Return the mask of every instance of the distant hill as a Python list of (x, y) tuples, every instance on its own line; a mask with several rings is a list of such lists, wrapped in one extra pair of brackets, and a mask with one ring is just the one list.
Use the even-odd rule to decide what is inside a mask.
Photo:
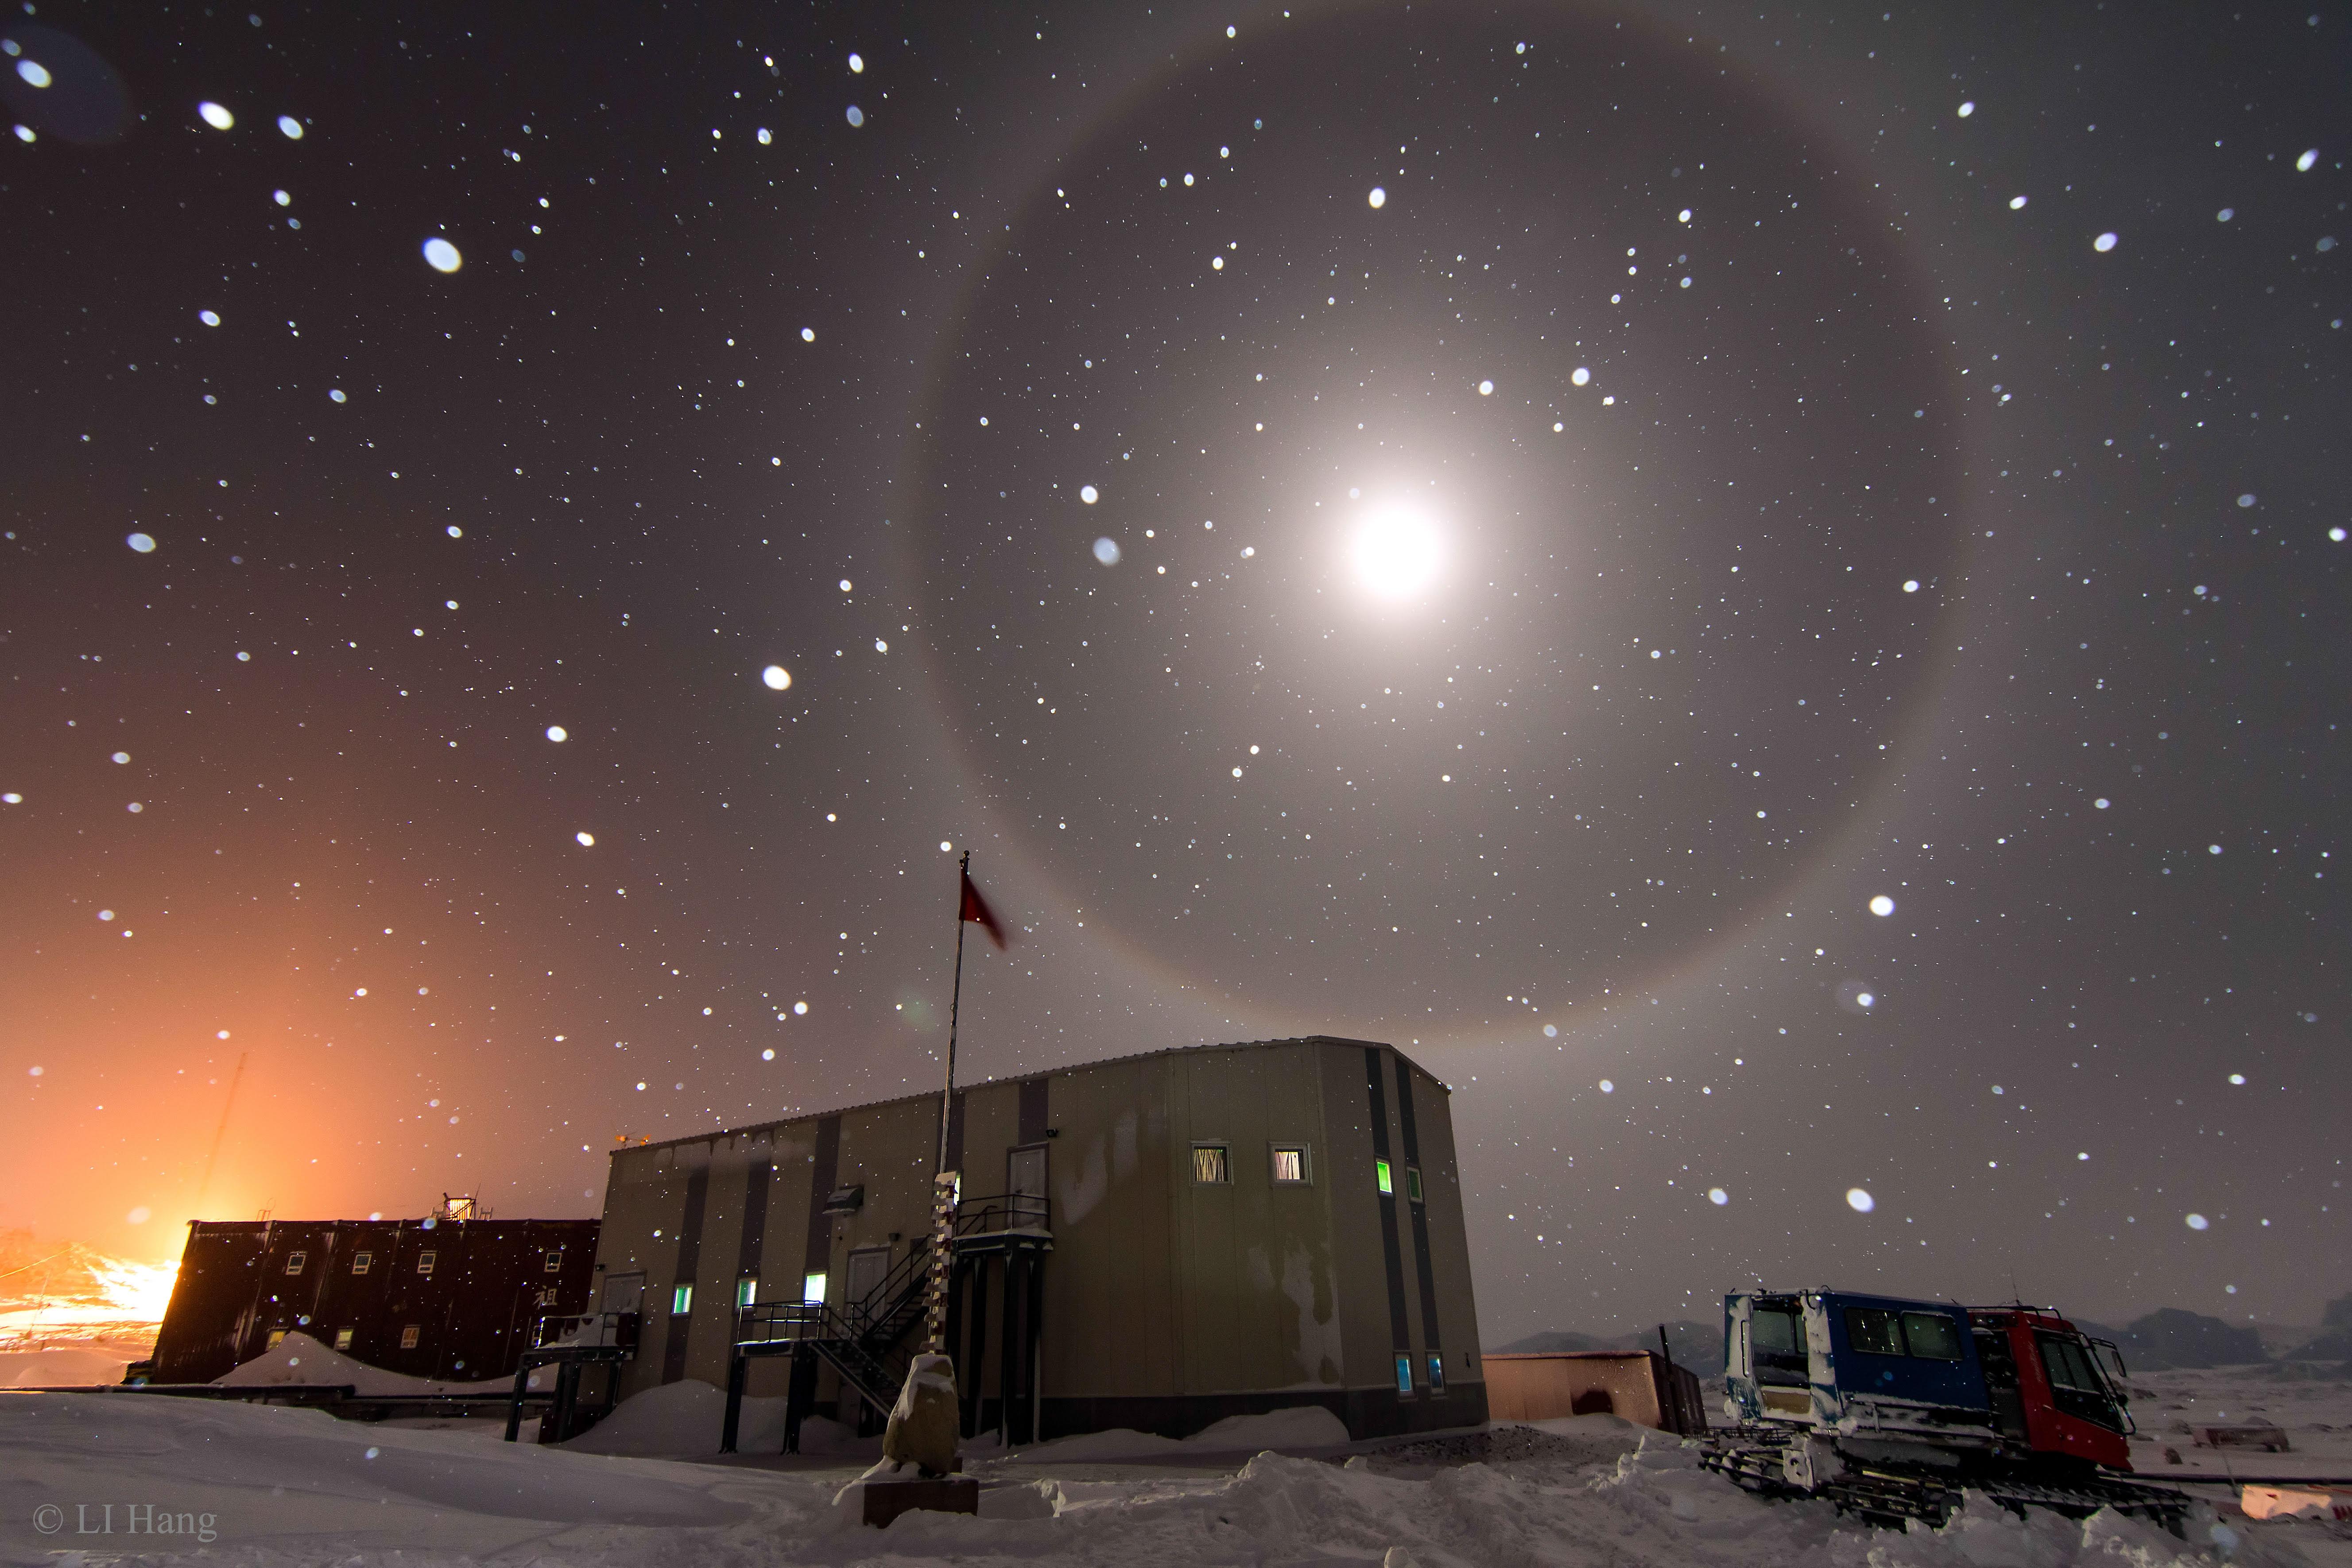
[[(2264, 1363), (2273, 1359), (2263, 1331), (2176, 1307), (2152, 1311), (2118, 1329), (2078, 1318), (2072, 1320), (2086, 1333), (2116, 1342), (2135, 1372)], [(1659, 1344), (1655, 1327), (1612, 1335), (1558, 1330), (1536, 1333), (1491, 1350), (1496, 1353), (1655, 1350)], [(1674, 1360), (1706, 1377), (1721, 1373), (1724, 1343), (1718, 1324), (1682, 1321), (1666, 1325)], [(2319, 1333), (2279, 1358), (2304, 1361), (2352, 1361), (2352, 1294), (2328, 1303)]]
[(2323, 1312), (2322, 1329), (2317, 1336), (2290, 1352), (2288, 1359), (2305, 1360), (2352, 1361), (2352, 1293), (2330, 1301)]
[[(1546, 1331), (1498, 1347), (1491, 1347), (1492, 1353), (1530, 1353), (1602, 1351), (1655, 1351), (1660, 1344), (1655, 1326), (1609, 1337), (1568, 1331)], [(1719, 1326), (1680, 1320), (1665, 1325), (1673, 1360), (1704, 1378), (1722, 1372), (1723, 1341)]]
[(2172, 1307), (2150, 1312), (2123, 1328), (2112, 1328), (2079, 1319), (2072, 1320), (2087, 1334), (2114, 1341), (2134, 1372), (2263, 1363), (2270, 1359), (2256, 1329), (2231, 1325), (2222, 1320)]

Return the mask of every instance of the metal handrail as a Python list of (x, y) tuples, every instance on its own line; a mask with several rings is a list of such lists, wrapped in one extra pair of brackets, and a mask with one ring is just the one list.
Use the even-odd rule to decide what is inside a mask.
[[(919, 1300), (929, 1280), (929, 1237), (919, 1238), (865, 1297), (835, 1306), (818, 1302), (755, 1302), (737, 1309), (737, 1342), (765, 1343), (835, 1339), (855, 1341), (869, 1350), (884, 1348), (877, 1341), (896, 1339), (914, 1320), (908, 1310)], [(1045, 1195), (1016, 1193), (966, 1199), (959, 1204), (953, 1229), (956, 1239), (1022, 1232), (1045, 1232), (1050, 1219), (1050, 1204)]]
[(782, 1342), (853, 1337), (840, 1313), (821, 1302), (772, 1302), (749, 1304), (737, 1310), (737, 1342)]
[(958, 1205), (956, 1236), (988, 1235), (1020, 1230), (1048, 1230), (1051, 1205), (1044, 1194), (1014, 1193), (965, 1200)]

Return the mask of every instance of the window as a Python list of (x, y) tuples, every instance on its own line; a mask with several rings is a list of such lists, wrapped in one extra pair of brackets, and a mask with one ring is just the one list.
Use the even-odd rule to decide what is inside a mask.
[(1223, 1143), (1196, 1143), (1192, 1150), (1192, 1173), (1195, 1184), (1231, 1184), (1229, 1148)]
[(416, 1268), (417, 1275), (429, 1277), (433, 1274), (436, 1259), (436, 1253), (432, 1250), (419, 1253)]
[(1845, 1313), (1848, 1339), (1853, 1350), (1860, 1352), (1897, 1356), (1904, 1354), (1899, 1312), (1879, 1309), (1847, 1308)]
[(1951, 1317), (1938, 1312), (1848, 1308), (1844, 1312), (1849, 1340), (1854, 1351), (1869, 1353), (1950, 1361), (1964, 1359), (1958, 1326)]
[(303, 1273), (307, 1261), (307, 1251), (296, 1250), (288, 1254), (283, 1271), (289, 1276), (298, 1276)]
[(1424, 1201), (1422, 1173), (1417, 1166), (1408, 1166), (1406, 1172), (1407, 1194), (1410, 1201), (1417, 1204)]
[(1394, 1357), (1397, 1390), (1401, 1396), (1410, 1396), (1414, 1391), (1412, 1377), (1412, 1359), (1409, 1354), (1400, 1353)]
[(2105, 1392), (2089, 1359), (2079, 1346), (2053, 1335), (2037, 1333), (2038, 1349), (2053, 1388), (2073, 1389), (2096, 1393)]
[(1275, 1184), (1307, 1184), (1309, 1180), (1308, 1152), (1305, 1145), (1278, 1145), (1273, 1146), (1271, 1176)]
[(1432, 1352), (1427, 1358), (1429, 1391), (1433, 1394), (1441, 1394), (1446, 1390), (1442, 1352)]
[(2123, 1415), (2114, 1402), (2086, 1346), (2053, 1334), (2037, 1331), (2034, 1336), (2042, 1365), (2052, 1387), (2053, 1401), (2061, 1412), (2118, 1432), (2124, 1428)]
[(353, 1275), (364, 1275), (370, 1272), (373, 1261), (373, 1254), (369, 1251), (359, 1251), (353, 1255), (351, 1271)]
[(414, 1323), (404, 1325), (401, 1333), (399, 1347), (403, 1350), (415, 1350), (418, 1346), (421, 1331), (421, 1325)]
[(1809, 1348), (1798, 1311), (1792, 1308), (1768, 1308), (1759, 1306), (1753, 1310), (1750, 1322), (1750, 1342), (1753, 1374), (1759, 1384), (1802, 1388), (1810, 1384)]
[(736, 1305), (740, 1308), (751, 1306), (756, 1302), (758, 1279), (755, 1275), (742, 1277), (738, 1282)]
[(562, 1264), (562, 1255), (561, 1249), (545, 1251), (542, 1267), (543, 1272), (551, 1274), (561, 1272)]
[(1383, 1195), (1392, 1195), (1393, 1190), (1390, 1163), (1384, 1159), (1376, 1159), (1375, 1163), (1376, 1183), (1379, 1193)]
[(826, 1300), (827, 1276), (821, 1272), (813, 1272), (804, 1276), (803, 1301), (806, 1304), (820, 1305)]
[(267, 1348), (273, 1351), (278, 1348), (286, 1336), (288, 1331), (282, 1328), (271, 1330), (268, 1338)]
[(679, 1283), (674, 1286), (672, 1312), (676, 1315), (685, 1315), (690, 1312), (694, 1287), (689, 1283)]
[(349, 1326), (337, 1330), (334, 1340), (334, 1348), (340, 1352), (348, 1351), (351, 1347), (354, 1335), (354, 1330)]
[(1956, 1362), (1963, 1359), (1960, 1331), (1953, 1319), (1942, 1313), (1913, 1311), (1902, 1314), (1907, 1352), (1914, 1357)]

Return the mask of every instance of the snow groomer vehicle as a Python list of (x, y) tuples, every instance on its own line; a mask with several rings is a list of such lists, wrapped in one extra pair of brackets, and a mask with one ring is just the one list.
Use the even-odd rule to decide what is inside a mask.
[(2130, 1479), (2123, 1361), (2112, 1344), (2088, 1338), (2053, 1309), (2015, 1305), (1982, 1308), (1826, 1290), (1735, 1292), (1725, 1297), (1727, 1413), (1737, 1425), (1712, 1443), (1706, 1463), (1746, 1489), (1768, 1496), (1815, 1496), (1874, 1522), (1897, 1526), (1912, 1518), (1940, 1528), (1972, 1490), (2018, 1512), (2035, 1506), (2082, 1518), (2106, 1507), (2181, 1531), (2191, 1502), (2185, 1493)]

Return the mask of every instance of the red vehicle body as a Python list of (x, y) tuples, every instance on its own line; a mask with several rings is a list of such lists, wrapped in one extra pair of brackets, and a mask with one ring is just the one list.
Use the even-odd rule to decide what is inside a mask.
[(2118, 1385), (2125, 1368), (2113, 1344), (2090, 1339), (2052, 1309), (2012, 1306), (1968, 1309), (1971, 1331), (1990, 1394), (1997, 1429), (2041, 1467), (2066, 1470), (2130, 1471), (2127, 1437), (2132, 1426)]

